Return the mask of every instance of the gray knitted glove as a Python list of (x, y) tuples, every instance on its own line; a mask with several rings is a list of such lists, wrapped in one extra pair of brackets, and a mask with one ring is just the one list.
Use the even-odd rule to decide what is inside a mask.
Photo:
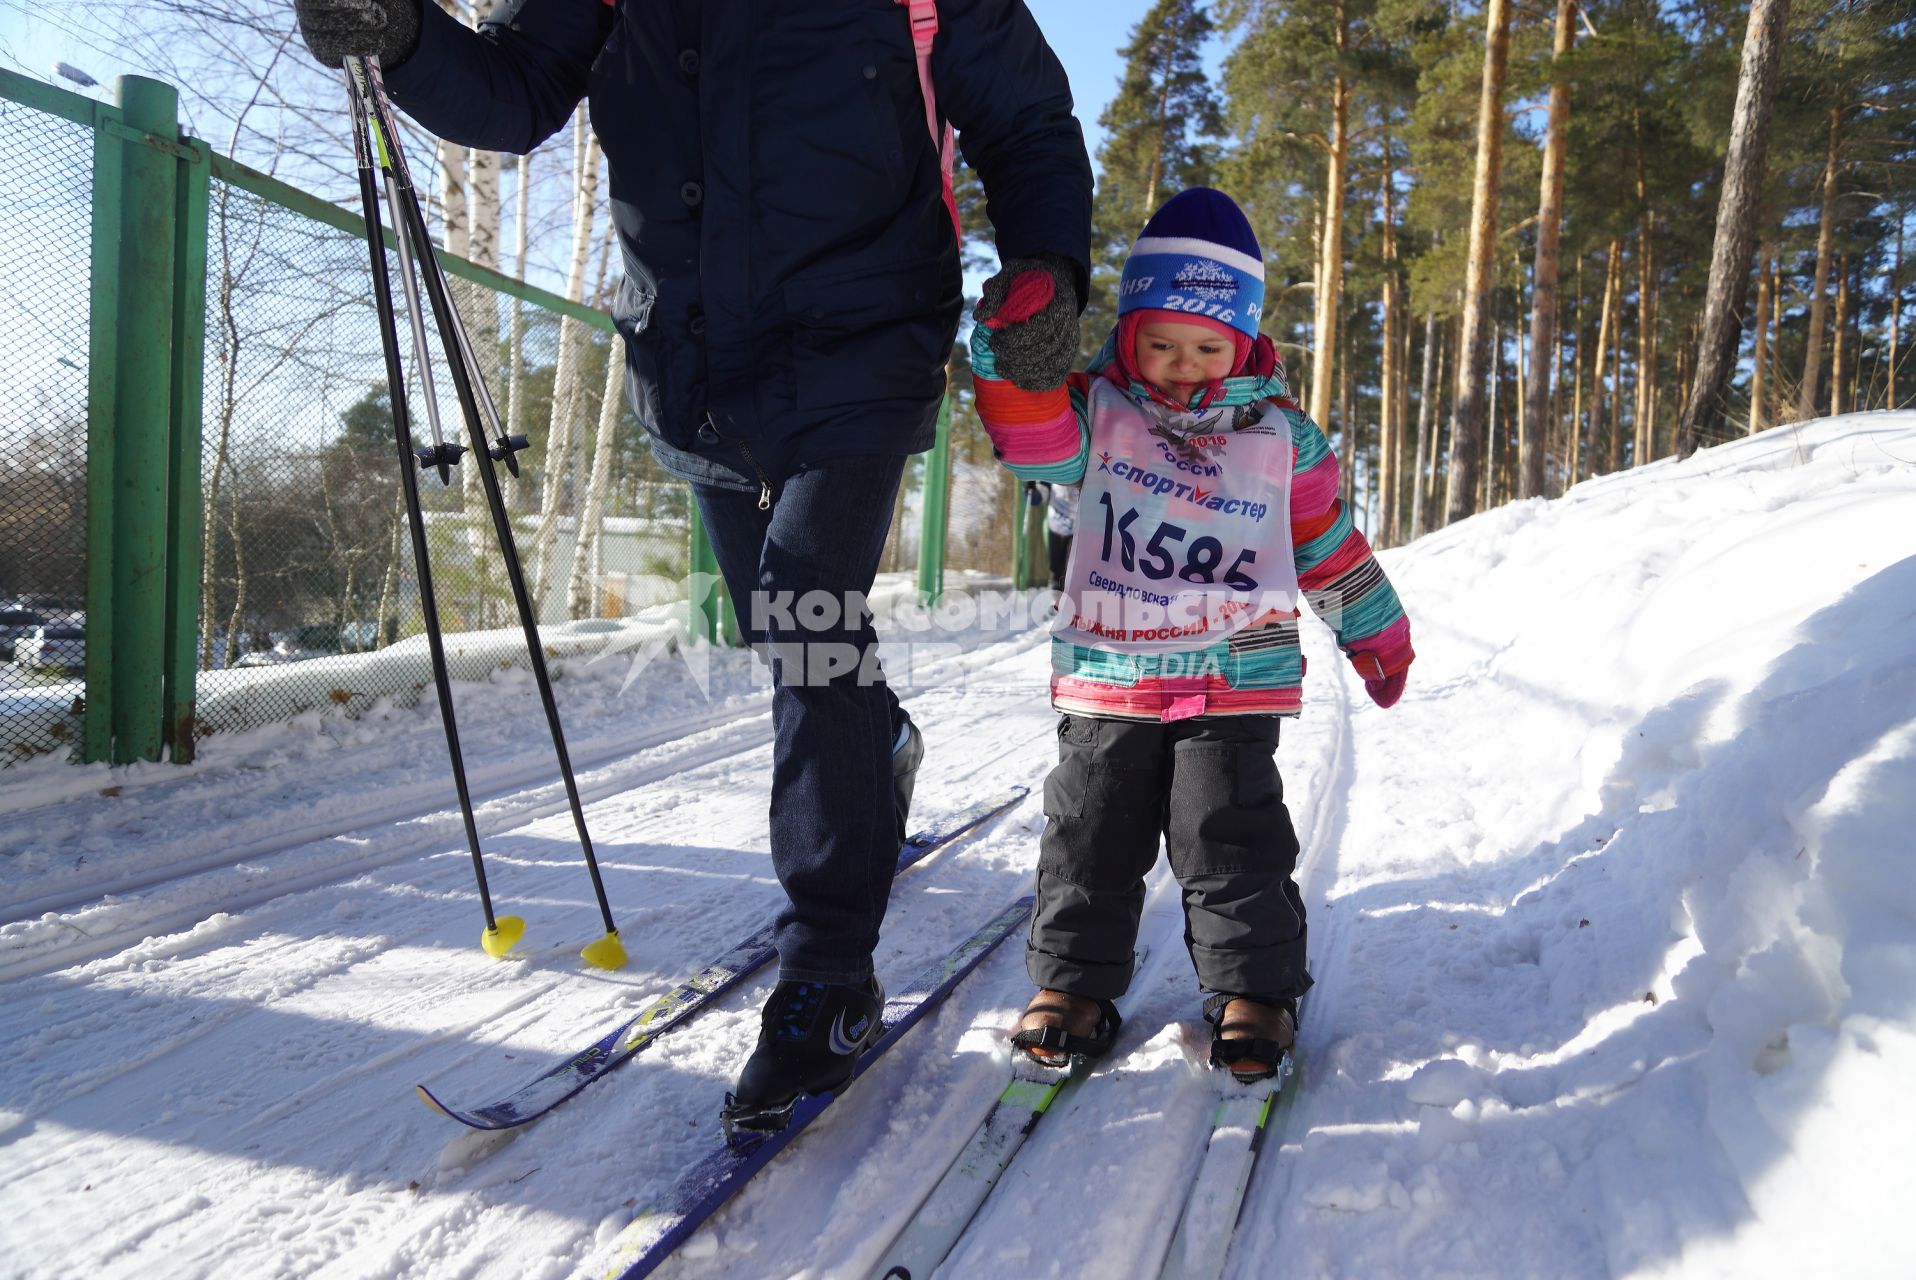
[(982, 299), (974, 311), (979, 322), (992, 330), (991, 346), (999, 374), (1024, 391), (1049, 392), (1062, 385), (1078, 356), (1080, 324), (1073, 263), (1058, 255), (1042, 254), (1031, 258), (1010, 260), (984, 286)]
[(324, 67), (337, 68), (349, 57), (376, 56), (382, 68), (395, 66), (414, 51), (419, 37), (421, 19), (420, 0), (294, 0), (299, 29), (312, 56)]

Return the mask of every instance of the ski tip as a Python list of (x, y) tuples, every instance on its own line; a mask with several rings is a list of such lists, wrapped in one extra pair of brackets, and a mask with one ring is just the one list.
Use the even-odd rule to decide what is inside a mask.
[(482, 932), (481, 946), (489, 956), (496, 958), (504, 957), (525, 933), (525, 921), (519, 917), (499, 917), (492, 927)]
[(417, 1084), (415, 1088), (415, 1093), (424, 1104), (439, 1114), (457, 1119), (448, 1108), (423, 1084)]
[(618, 970), (628, 964), (628, 956), (616, 931), (612, 931), (581, 949), (580, 954), (587, 963), (595, 967), (608, 970)]

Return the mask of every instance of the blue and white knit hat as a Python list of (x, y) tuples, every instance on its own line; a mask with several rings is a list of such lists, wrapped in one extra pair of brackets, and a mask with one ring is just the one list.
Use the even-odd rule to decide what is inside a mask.
[(1124, 265), (1120, 288), (1119, 315), (1146, 309), (1180, 312), (1217, 321), (1256, 340), (1264, 297), (1264, 267), (1261, 249), (1246, 216), (1229, 197), (1213, 189), (1198, 187), (1184, 190), (1165, 203), (1150, 219)]

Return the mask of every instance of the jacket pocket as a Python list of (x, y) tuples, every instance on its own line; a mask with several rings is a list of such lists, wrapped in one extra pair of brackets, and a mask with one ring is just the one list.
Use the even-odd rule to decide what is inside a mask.
[(660, 293), (626, 276), (617, 288), (610, 314), (622, 339), (626, 360), (626, 385), (638, 421), (650, 433), (679, 449), (695, 449), (693, 414), (685, 402), (697, 381), (692, 364), (696, 354), (690, 337), (669, 332), (663, 321)]
[(943, 393), (946, 362), (951, 352), (961, 300), (951, 254), (942, 254), (901, 266), (839, 270), (817, 276), (799, 276), (786, 284), (781, 295), (794, 328), (795, 398), (801, 409), (832, 409), (886, 401), (934, 402)]

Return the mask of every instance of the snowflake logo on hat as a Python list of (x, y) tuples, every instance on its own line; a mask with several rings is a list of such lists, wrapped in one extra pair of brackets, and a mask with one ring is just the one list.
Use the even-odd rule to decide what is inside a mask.
[(1212, 260), (1200, 258), (1191, 261), (1182, 266), (1175, 276), (1172, 287), (1181, 292), (1212, 302), (1227, 302), (1237, 293), (1239, 278), (1224, 266)]

